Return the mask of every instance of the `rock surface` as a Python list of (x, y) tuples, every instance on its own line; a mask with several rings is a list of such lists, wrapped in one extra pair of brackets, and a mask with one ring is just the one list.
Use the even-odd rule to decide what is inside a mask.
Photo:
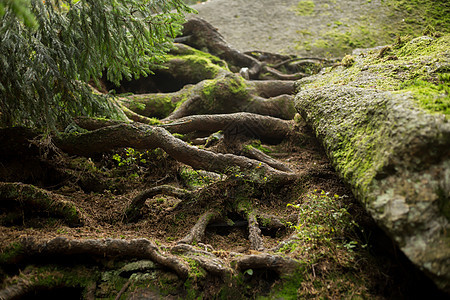
[(411, 261), (432, 278), (441, 289), (450, 294), (450, 121), (449, 77), (450, 67), (450, 36), (445, 36), (438, 39), (423, 37), (389, 47), (381, 47), (369, 50), (357, 50), (347, 60), (346, 66), (325, 69), (318, 75), (300, 80), (298, 84), (299, 91), (296, 97), (296, 108), (315, 131), (336, 169), (380, 226), (387, 232)]
[(387, 43), (396, 35), (392, 33), (404, 25), (404, 18), (383, 0), (339, 0), (316, 0), (312, 1), (302, 0), (259, 0), (255, 1), (241, 0), (210, 0), (192, 6), (199, 12), (195, 16), (203, 18), (219, 29), (219, 31), (232, 46), (241, 51), (262, 51), (285, 54), (321, 56), (325, 55), (338, 56), (348, 53), (356, 47), (369, 47)]

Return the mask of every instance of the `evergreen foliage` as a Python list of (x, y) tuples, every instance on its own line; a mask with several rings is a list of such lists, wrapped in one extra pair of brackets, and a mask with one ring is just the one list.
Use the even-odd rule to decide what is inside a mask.
[(147, 75), (150, 68), (161, 63), (164, 55), (171, 47), (173, 39), (179, 32), (184, 21), (183, 13), (192, 11), (180, 0), (29, 0), (0, 0), (0, 126), (16, 126), (21, 125), (55, 130), (60, 125), (66, 126), (73, 116), (82, 115), (115, 117), (120, 119), (120, 114), (113, 104), (103, 96), (93, 94), (87, 82), (102, 76), (102, 72), (107, 70), (107, 79), (116, 83), (122, 79)]

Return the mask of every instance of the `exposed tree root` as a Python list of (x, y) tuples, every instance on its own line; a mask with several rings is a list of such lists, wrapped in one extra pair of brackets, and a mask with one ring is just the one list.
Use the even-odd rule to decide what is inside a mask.
[[(243, 112), (248, 112), (271, 116), (283, 119), (292, 119), (295, 114), (295, 109), (293, 105), (292, 86), (291, 82), (278, 88), (269, 91), (274, 86), (274, 81), (263, 81), (257, 84), (253, 82), (249, 84), (241, 76), (231, 73), (224, 75), (213, 80), (206, 80), (199, 83), (194, 86), (188, 86), (177, 92), (169, 94), (151, 94), (144, 96), (134, 96), (133, 102), (141, 105), (129, 108), (134, 110), (138, 113), (149, 117), (152, 116), (150, 111), (140, 109), (143, 103), (147, 107), (159, 98), (169, 99), (173, 103), (182, 103), (164, 120), (172, 120), (181, 118), (187, 116), (201, 114), (217, 114)], [(260, 95), (271, 95), (266, 99)]]
[(168, 185), (162, 185), (160, 186), (154, 187), (146, 190), (140, 193), (134, 198), (132, 200), (128, 206), (125, 211), (125, 219), (129, 222), (135, 221), (139, 217), (141, 208), (144, 206), (146, 200), (159, 194), (165, 194), (163, 195), (173, 196), (183, 200), (191, 196), (191, 192), (183, 189), (178, 188)]
[(0, 291), (0, 300), (5, 300), (20, 299), (26, 295), (39, 288), (39, 286), (35, 283), (29, 280), (23, 279), (19, 279), (16, 283), (5, 288), (1, 290)]
[(231, 263), (237, 270), (242, 271), (249, 269), (269, 269), (274, 271), (280, 274), (289, 274), (293, 272), (300, 267), (300, 263), (297, 261), (287, 257), (265, 253), (260, 253), (262, 254), (257, 254), (237, 256), (232, 259)]
[(35, 187), (36, 186), (20, 183), (4, 183), (0, 182), (0, 206), (9, 206), (18, 207), (22, 213), (29, 212), (40, 213), (61, 218), (70, 226), (81, 226), (84, 222), (84, 217), (77, 207), (63, 196)]
[(276, 169), (287, 172), (293, 172), (289, 167), (279, 161), (274, 159), (268, 155), (261, 151), (251, 146), (245, 146), (243, 151), (243, 155), (252, 159), (254, 159), (263, 162)]
[(209, 210), (200, 216), (197, 222), (187, 235), (185, 237), (178, 241), (178, 243), (183, 243), (188, 244), (197, 243), (202, 241), (204, 237), (206, 228), (209, 223), (219, 216), (219, 213), (215, 210)]
[(217, 56), (223, 59), (229, 63), (237, 67), (248, 67), (250, 78), (257, 78), (261, 70), (262, 64), (258, 60), (235, 49), (230, 46), (219, 32), (208, 22), (200, 18), (193, 18), (184, 23), (183, 36), (183, 43), (187, 44), (195, 48), (202, 49), (207, 49), (208, 52)]
[(265, 81), (257, 80), (247, 81), (246, 84), (255, 91), (256, 95), (266, 98), (274, 97), (282, 95), (293, 95), (295, 92), (295, 81), (281, 80), (263, 80)]
[(265, 247), (263, 241), (260, 228), (255, 215), (252, 211), (250, 214), (249, 212), (247, 216), (248, 220), (249, 238), (249, 240), (251, 245), (251, 249), (254, 250), (259, 251), (263, 251)]
[(189, 272), (189, 268), (182, 259), (167, 253), (162, 253), (158, 247), (147, 239), (134, 239), (129, 241), (120, 239), (99, 239), (77, 240), (58, 237), (46, 242), (39, 242), (31, 238), (22, 240), (21, 245), (21, 252), (17, 255), (8, 259), (7, 264), (18, 264), (22, 259), (30, 257), (50, 257), (54, 256), (59, 257), (78, 255), (84, 255), (100, 257), (121, 258), (136, 258), (149, 259), (157, 263), (174, 271), (181, 279), (187, 279)]
[(242, 113), (226, 114), (204, 115), (196, 115), (183, 118), (161, 126), (172, 132), (184, 134), (197, 131), (208, 134), (223, 130), (226, 138), (231, 135), (241, 134), (251, 138), (273, 143), (278, 142), (285, 138), (288, 133), (292, 130), (292, 122), (279, 119), (273, 117), (241, 112)]
[(171, 135), (168, 131), (163, 128), (145, 125), (133, 124), (122, 124), (103, 128), (82, 134), (55, 137), (55, 142), (57, 146), (67, 153), (82, 155), (88, 155), (94, 153), (99, 153), (122, 147), (132, 147), (138, 149), (146, 149), (161, 148), (175, 159), (197, 169), (221, 173), (228, 173), (232, 167), (238, 167), (243, 171), (251, 171), (264, 177), (270, 181), (275, 180), (280, 183), (289, 182), (297, 177), (296, 174), (279, 171), (264, 163), (244, 157), (230, 154), (222, 154), (196, 148)]

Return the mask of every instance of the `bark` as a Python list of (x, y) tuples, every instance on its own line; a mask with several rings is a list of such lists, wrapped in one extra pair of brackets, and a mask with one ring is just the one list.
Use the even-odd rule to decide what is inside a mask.
[(248, 66), (250, 78), (257, 78), (263, 65), (256, 59), (233, 48), (228, 44), (220, 33), (210, 24), (206, 21), (200, 18), (193, 18), (184, 23), (183, 34), (184, 38), (183, 43), (199, 49), (207, 49), (212, 54), (217, 56), (231, 64), (240, 68)]
[(121, 124), (119, 125), (111, 126), (80, 134), (63, 135), (55, 138), (55, 142), (58, 147), (64, 151), (71, 154), (86, 155), (105, 152), (114, 149), (125, 147), (132, 147), (138, 149), (149, 149), (160, 148), (177, 160), (191, 166), (195, 169), (200, 169), (220, 173), (228, 173), (231, 167), (239, 167), (242, 172), (251, 171), (270, 181), (275, 180), (279, 183), (286, 183), (296, 178), (296, 174), (277, 170), (264, 163), (244, 157), (230, 154), (222, 154), (196, 148), (177, 138), (172, 135), (164, 128), (140, 124)]
[(58, 217), (70, 226), (81, 226), (84, 222), (84, 217), (75, 204), (74, 204), (65, 197), (36, 187), (32, 185), (17, 183), (0, 183), (0, 206), (8, 205), (8, 202), (14, 202), (13, 206), (18, 206), (23, 211), (36, 212)]
[(217, 211), (213, 210), (210, 210), (201, 215), (197, 222), (187, 235), (185, 237), (178, 241), (179, 244), (184, 243), (184, 244), (188, 244), (197, 243), (202, 241), (205, 235), (206, 228), (208, 224), (220, 215)]
[(236, 113), (232, 114), (198, 115), (186, 117), (161, 126), (174, 133), (179, 133), (184, 134), (197, 131), (208, 134), (223, 130), (226, 138), (238, 134), (244, 135), (250, 138), (258, 139), (265, 142), (276, 143), (284, 139), (292, 129), (292, 123), (288, 121), (279, 119), (272, 117), (249, 113)]
[(263, 251), (265, 247), (263, 241), (260, 228), (259, 227), (255, 214), (252, 212), (248, 214), (248, 222), (249, 236), (249, 240), (251, 245), (251, 249), (254, 250), (259, 251)]
[(191, 192), (168, 185), (162, 185), (145, 190), (138, 194), (131, 202), (128, 206), (125, 211), (125, 219), (129, 222), (135, 221), (139, 217), (141, 208), (144, 206), (146, 200), (160, 194), (168, 195), (176, 197), (180, 199), (185, 199), (191, 196)]
[(22, 247), (20, 255), (9, 258), (9, 260), (5, 263), (16, 264), (20, 263), (22, 259), (30, 257), (67, 257), (75, 255), (82, 255), (93, 256), (101, 258), (105, 257), (114, 258), (134, 258), (149, 259), (157, 263), (174, 271), (180, 278), (184, 279), (188, 278), (189, 268), (183, 260), (170, 254), (162, 253), (158, 247), (147, 239), (134, 239), (129, 241), (120, 239), (94, 239), (78, 240), (59, 237), (47, 241), (39, 242), (31, 238), (22, 240)]

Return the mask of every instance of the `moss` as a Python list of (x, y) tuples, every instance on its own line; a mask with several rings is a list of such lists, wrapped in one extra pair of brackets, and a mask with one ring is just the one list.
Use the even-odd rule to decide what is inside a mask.
[[(129, 100), (126, 104), (130, 110), (134, 111), (134, 112), (147, 117), (164, 118), (168, 116), (171, 112), (175, 110), (176, 104), (172, 102), (172, 98), (171, 95), (159, 94), (147, 94), (143, 95), (133, 95), (125, 98)], [(155, 118), (155, 122), (157, 121)]]
[(14, 242), (4, 249), (2, 251), (0, 254), (0, 265), (14, 263), (14, 260), (22, 254), (23, 248), (22, 244), (17, 242)]
[(354, 64), (355, 60), (353, 56), (349, 55), (347, 55), (342, 59), (341, 64), (345, 67), (350, 67)]
[(99, 278), (99, 273), (91, 269), (83, 267), (70, 268), (66, 268), (58, 267), (50, 265), (51, 266), (40, 266), (42, 267), (28, 266), (26, 271), (31, 273), (31, 276), (27, 278), (38, 286), (48, 288), (48, 289), (60, 287), (77, 287), (86, 288), (90, 284), (98, 280)]
[[(206, 111), (214, 111), (219, 112), (229, 110), (229, 105), (236, 104), (236, 111), (240, 110), (238, 106), (241, 101), (244, 101), (249, 98), (249, 95), (245, 81), (242, 77), (238, 76), (231, 75), (212, 80), (206, 81), (203, 87), (202, 92), (204, 100), (207, 100), (204, 103), (204, 108), (206, 108)], [(228, 105), (225, 110), (222, 106), (224, 105)]]
[(221, 71), (225, 70), (229, 71), (227, 64), (222, 60), (217, 57), (205, 52), (200, 51), (193, 48), (188, 48), (183, 50), (183, 52), (176, 55), (170, 54), (166, 56), (167, 61), (164, 65), (174, 70), (172, 72), (176, 76), (180, 76), (188, 78), (194, 82), (198, 82), (207, 79), (215, 78)]
[(268, 297), (259, 297), (260, 300), (265, 299), (299, 299), (298, 291), (301, 287), (302, 283), (305, 279), (305, 268), (301, 268), (293, 273), (289, 275), (281, 277), (282, 283), (273, 289)]
[(308, 0), (302, 0), (298, 2), (296, 6), (291, 9), (298, 15), (303, 16), (310, 16), (314, 14), (315, 6), (315, 5), (314, 1)]
[(445, 35), (439, 38), (422, 37), (399, 42), (390, 47), (386, 47), (379, 50), (370, 51), (355, 57), (355, 63), (350, 67), (344, 70), (342, 68), (326, 69), (323, 75), (313, 83), (314, 87), (333, 85), (349, 85), (358, 87), (371, 88), (398, 93), (410, 93), (419, 106), (429, 112), (444, 114), (447, 118), (450, 114), (449, 108), (450, 104), (449, 94), (450, 68), (447, 57), (450, 47), (450, 35)]
[(401, 33), (414, 35), (423, 34), (426, 29), (431, 29), (445, 33), (450, 33), (450, 7), (447, 0), (384, 0), (384, 5), (390, 6), (398, 14), (402, 15), (404, 22), (398, 23), (398, 29)]

